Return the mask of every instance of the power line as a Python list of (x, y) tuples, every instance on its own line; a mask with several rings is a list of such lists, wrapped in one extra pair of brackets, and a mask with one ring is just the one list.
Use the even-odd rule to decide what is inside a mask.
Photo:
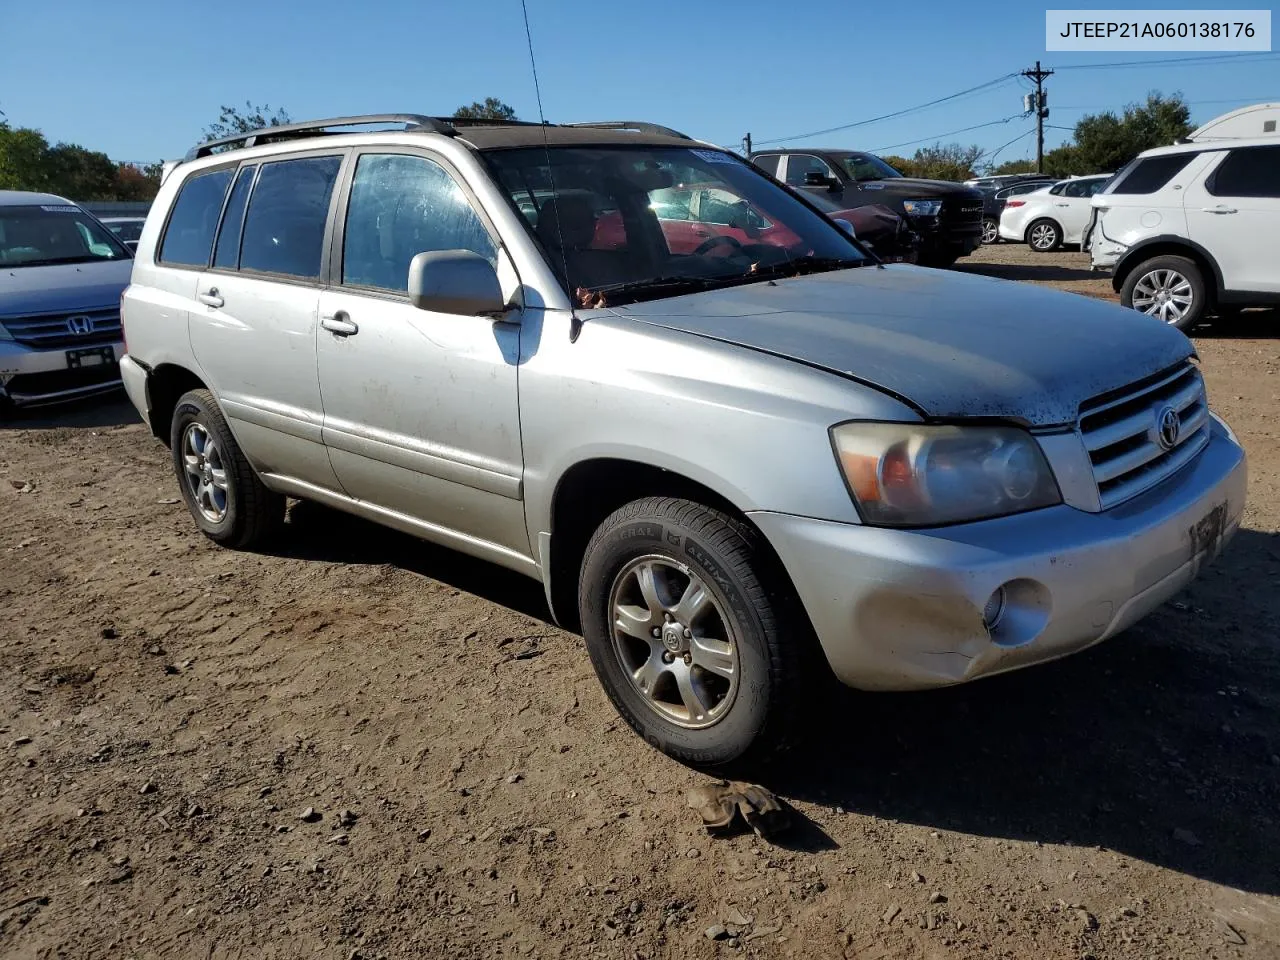
[(933, 135), (910, 141), (874, 148), (870, 152), (875, 153), (926, 142), (939, 140), (943, 138), (987, 127), (1006, 124), (1025, 115), (1018, 113), (1005, 118)]
[(838, 132), (895, 118), (960, 98), (1007, 82), (1017, 76), (1017, 73), (1010, 73), (970, 88), (917, 105), (876, 117), (809, 132), (755, 141), (755, 146), (780, 143), (785, 141), (806, 139), (812, 137)]
[(1005, 149), (1020, 140), (1036, 132), (1036, 128), (1030, 128), (1017, 136), (991, 151), (979, 155), (974, 161), (975, 163), (979, 160), (986, 160), (987, 164), (991, 165), (996, 157)]
[(1136, 67), (1175, 63), (1181, 66), (1235, 62), (1247, 59), (1251, 60), (1270, 59), (1280, 56), (1280, 52), (1270, 52), (1260, 51), (1243, 53), (1225, 54), (1191, 58), (1168, 58), (1145, 60), (1065, 65), (1054, 67), (1059, 71), (1121, 68)]
[[(1274, 97), (1267, 97), (1256, 96), (1247, 97), (1207, 100), (1181, 101), (1188, 106), (1241, 103), (1264, 103), (1280, 101), (1280, 96)], [(1114, 109), (1114, 104), (1096, 104), (1094, 105), (1080, 105), (1062, 106), (1056, 107), (1060, 111), (1089, 110), (1099, 110)]]

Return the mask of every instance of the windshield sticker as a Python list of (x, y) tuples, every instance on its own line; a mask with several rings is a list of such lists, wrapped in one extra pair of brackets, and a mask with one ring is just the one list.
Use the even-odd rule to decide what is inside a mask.
[(729, 155), (715, 151), (694, 149), (690, 151), (696, 156), (710, 163), (719, 163), (732, 164), (736, 161)]
[(78, 213), (80, 208), (70, 205), (41, 205), (40, 209), (47, 212), (70, 213)]

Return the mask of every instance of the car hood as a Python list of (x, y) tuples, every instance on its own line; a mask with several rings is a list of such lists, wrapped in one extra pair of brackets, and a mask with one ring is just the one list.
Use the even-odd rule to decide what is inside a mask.
[(613, 314), (766, 352), (862, 381), (902, 398), (931, 418), (1001, 418), (1036, 426), (1074, 423), (1081, 402), (1165, 369), (1193, 355), (1192, 343), (1180, 332), (1143, 314), (1088, 298), (980, 276), (908, 266), (864, 267), (767, 283), (763, 282), (613, 308)]
[(98, 309), (118, 305), (121, 294), (130, 281), (133, 262), (130, 258), (116, 261), (20, 267), (0, 266), (0, 317), (8, 317)]

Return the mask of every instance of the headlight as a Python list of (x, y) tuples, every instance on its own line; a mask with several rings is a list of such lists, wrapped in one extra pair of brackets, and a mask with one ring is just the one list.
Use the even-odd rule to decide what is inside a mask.
[(1025, 431), (1008, 427), (927, 426), (914, 424), (851, 422), (833, 427), (831, 432), (836, 455), (864, 522), (876, 526), (926, 526), (996, 517), (1061, 503), (1061, 494), (1037, 442)]
[(943, 201), (936, 199), (909, 199), (902, 202), (907, 214), (912, 216), (929, 217), (937, 216), (941, 210)]

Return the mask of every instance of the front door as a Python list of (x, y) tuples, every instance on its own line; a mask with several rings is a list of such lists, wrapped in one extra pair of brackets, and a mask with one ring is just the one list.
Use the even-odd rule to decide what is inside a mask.
[(333, 284), (320, 294), (319, 384), (324, 408), (324, 440), (340, 482), (349, 496), (410, 518), (445, 542), (469, 541), (525, 558), (530, 552), (522, 501), (522, 460), (517, 389), (520, 325), (427, 311), (411, 306), (406, 294), (409, 262), (418, 252), (466, 248), (498, 265), (505, 293), (512, 294), (517, 284), (509, 261), (453, 171), (427, 154), (366, 151), (356, 157), (342, 223), (334, 245)]
[(1196, 179), (1185, 192), (1184, 200), (1189, 237), (1213, 255), (1220, 267), (1225, 290), (1235, 292), (1280, 293), (1280, 145), (1238, 148), (1231, 150), (1206, 177)]

